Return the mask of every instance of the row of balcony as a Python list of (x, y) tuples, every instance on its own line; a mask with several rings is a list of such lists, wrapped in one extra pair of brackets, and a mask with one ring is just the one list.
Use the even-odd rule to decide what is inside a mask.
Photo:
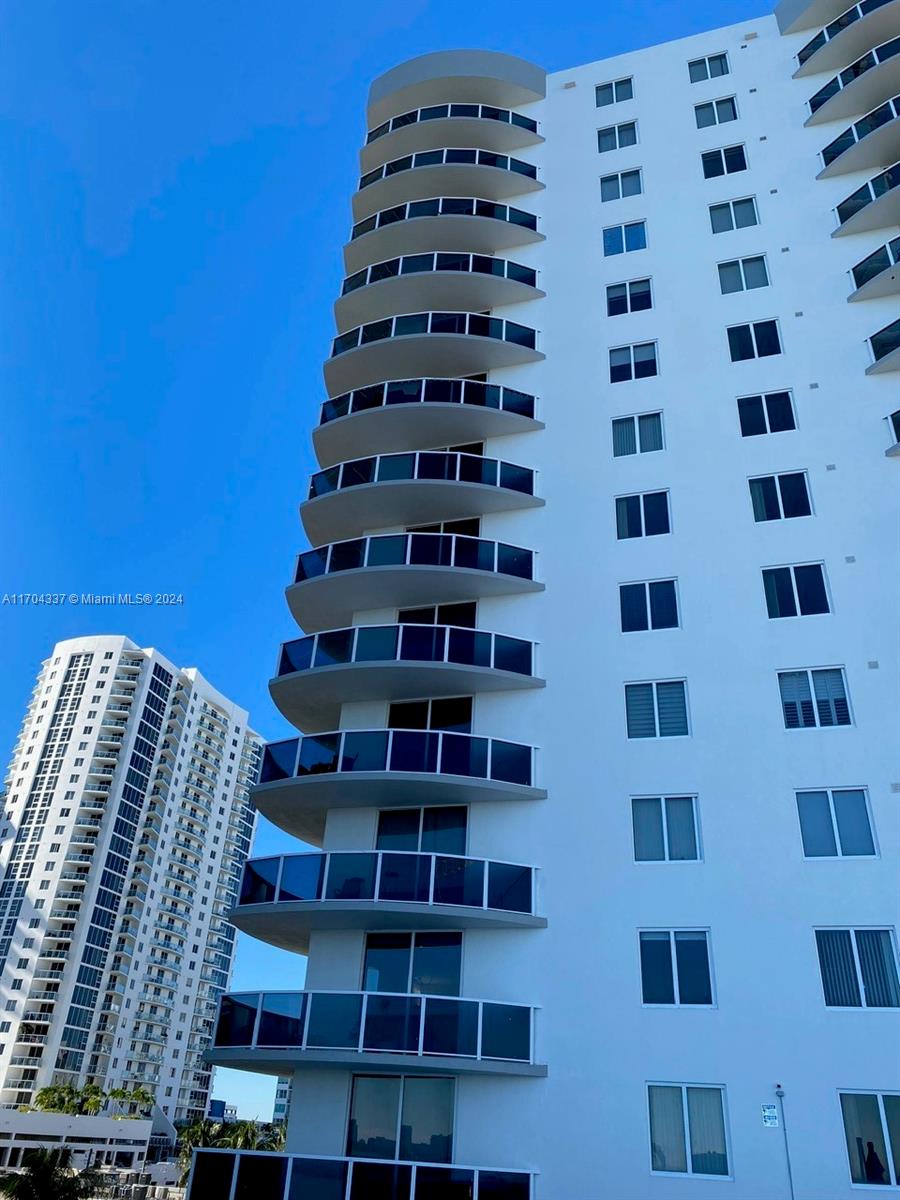
[(831, 236), (840, 236), (864, 232), (897, 224), (900, 219), (900, 160), (874, 178), (867, 181), (837, 206), (839, 226)]
[(525, 1074), (546, 1073), (534, 1061), (533, 1038), (534, 1013), (531, 1007), (448, 996), (370, 992), (311, 991), (279, 992), (230, 994), (222, 996), (209, 1062), (222, 1066), (247, 1066), (282, 1075), (303, 1064), (347, 1065), (383, 1069), (398, 1066), (407, 1072), (421, 1070), (434, 1074), (465, 1071)]
[(484, 120), (499, 122), (523, 131), (522, 145), (538, 141), (538, 123), (530, 117), (505, 108), (500, 108), (492, 105), (458, 102), (454, 103), (429, 105), (394, 116), (368, 131), (366, 138), (366, 146), (390, 133), (416, 124), (451, 119)]
[[(485, 149), (444, 146), (401, 156), (379, 165), (361, 176), (358, 182), (358, 190), (362, 191), (381, 181), (389, 180), (408, 171), (426, 168), (454, 166), (487, 168), (521, 177), (521, 181), (512, 180), (504, 186), (504, 195), (533, 190), (539, 188), (537, 168), (533, 164), (509, 155)], [(488, 197), (500, 199), (502, 195)]]
[(437, 625), (407, 624), (351, 627), (323, 632), (282, 644), (276, 676), (270, 683), (270, 692), (281, 713), (297, 728), (306, 732), (332, 727), (339, 721), (341, 705), (349, 701), (466, 695), (543, 686), (534, 673), (534, 645), (529, 641), (465, 627)]
[(894, 38), (870, 50), (831, 79), (809, 99), (810, 115), (806, 122), (807, 126), (819, 125), (829, 121), (851, 116), (855, 113), (868, 111), (897, 91), (900, 84), (900, 36)]
[(817, 178), (826, 178), (839, 174), (873, 168), (895, 159), (900, 152), (900, 97), (893, 97), (851, 125), (823, 149), (822, 156), (824, 167)]
[(864, 50), (878, 44), (892, 31), (900, 7), (895, 0), (862, 0), (847, 9), (825, 26), (801, 48), (797, 55), (798, 65), (795, 78), (836, 68), (843, 62), (857, 58)]

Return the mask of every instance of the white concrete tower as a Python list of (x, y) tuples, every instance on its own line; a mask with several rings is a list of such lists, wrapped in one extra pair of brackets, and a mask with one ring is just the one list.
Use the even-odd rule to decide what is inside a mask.
[(5, 1105), (29, 1105), (39, 1089), (52, 1083), (97, 1084), (106, 1090), (141, 1086), (153, 1092), (163, 1113), (173, 1121), (205, 1115), (212, 1072), (201, 1056), (209, 1043), (218, 999), (229, 983), (236, 933), (225, 918), (235, 901), (256, 823), (248, 792), (257, 775), (261, 741), (248, 727), (248, 715), (214, 689), (194, 668), (180, 670), (153, 649), (142, 649), (122, 636), (95, 636), (58, 642), (39, 674), (8, 773), (5, 818), (11, 828), (0, 849), (0, 1081)]
[(262, 813), (316, 849), (248, 863), (235, 925), (308, 958), (306, 990), (225, 997), (210, 1061), (294, 1078), (285, 1156), (201, 1152), (195, 1163), (191, 1199), (392, 1200), (850, 1200), (858, 1188), (897, 1188), (900, 1163), (897, 1006), (897, 478), (900, 257), (900, 0), (786, 0), (780, 14), (552, 74), (497, 53), (447, 51), (412, 60), (373, 83), (323, 408), (313, 438), (320, 465), (301, 513), (313, 549), (301, 555), (287, 601), (305, 636), (283, 645), (270, 691), (301, 737), (267, 747), (255, 800)]

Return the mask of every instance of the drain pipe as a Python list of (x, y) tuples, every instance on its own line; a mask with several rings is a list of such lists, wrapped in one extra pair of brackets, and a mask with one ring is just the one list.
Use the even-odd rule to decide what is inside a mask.
[(784, 1113), (784, 1099), (785, 1091), (779, 1082), (775, 1087), (775, 1093), (778, 1103), (780, 1120), (782, 1128), (788, 1179), (791, 1200), (795, 1200), (795, 1194), (790, 1153), (787, 1128)]

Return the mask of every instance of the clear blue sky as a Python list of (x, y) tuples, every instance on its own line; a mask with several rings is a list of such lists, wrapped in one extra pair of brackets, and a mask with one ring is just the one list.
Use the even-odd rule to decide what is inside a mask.
[[(183, 592), (184, 606), (166, 609), (1, 607), (0, 756), (8, 756), (39, 663), (57, 639), (92, 633), (119, 632), (203, 673), (251, 713), (254, 726), (270, 740), (288, 733), (265, 688), (280, 641), (295, 634), (282, 595), (302, 540), (296, 509), (313, 463), (309, 434), (323, 395), (321, 365), (333, 332), (330, 306), (338, 292), (369, 79), (400, 61), (430, 50), (474, 46), (508, 51), (556, 70), (759, 15), (772, 7), (759, 0), (571, 0), (562, 8), (545, 0), (494, 0), (490, 4), (424, 0), (311, 3), (277, 0), (0, 0), (4, 36), (0, 48), (0, 390), (4, 416), (0, 592)], [(303, 961), (241, 937), (234, 987), (302, 985)], [(268, 1077), (222, 1071), (215, 1094), (237, 1102), (242, 1116), (270, 1117), (274, 1084)], [(291, 848), (291, 840), (269, 825), (258, 833), (257, 853)]]

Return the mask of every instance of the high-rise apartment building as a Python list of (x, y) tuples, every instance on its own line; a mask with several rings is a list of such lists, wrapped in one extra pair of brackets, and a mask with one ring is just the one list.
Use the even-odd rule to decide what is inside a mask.
[(122, 636), (96, 636), (61, 641), (42, 665), (8, 770), (4, 837), (0, 854), (0, 1103), (27, 1106), (40, 1088), (54, 1083), (151, 1090), (170, 1121), (205, 1115), (212, 1072), (201, 1056), (209, 1043), (218, 999), (229, 983), (236, 932), (225, 918), (235, 902), (256, 823), (248, 792), (257, 775), (262, 742), (248, 726), (248, 714), (214, 689), (195, 668), (179, 670), (154, 649), (142, 649)]
[(248, 863), (235, 924), (308, 958), (305, 992), (264, 991), (223, 999), (211, 1060), (294, 1078), (285, 1156), (198, 1154), (192, 1200), (263, 1194), (281, 1200), (675, 1200), (849, 1200), (860, 1189), (897, 1187), (900, 1168), (897, 938), (898, 441), (900, 437), (900, 3), (896, 0), (785, 0), (778, 14), (555, 73), (497, 53), (444, 51), (406, 62), (373, 83), (315, 446), (320, 465), (301, 513), (313, 549), (301, 554), (287, 601), (305, 635), (283, 645), (271, 694), (301, 736), (267, 747), (255, 800), (263, 814), (317, 849)]

